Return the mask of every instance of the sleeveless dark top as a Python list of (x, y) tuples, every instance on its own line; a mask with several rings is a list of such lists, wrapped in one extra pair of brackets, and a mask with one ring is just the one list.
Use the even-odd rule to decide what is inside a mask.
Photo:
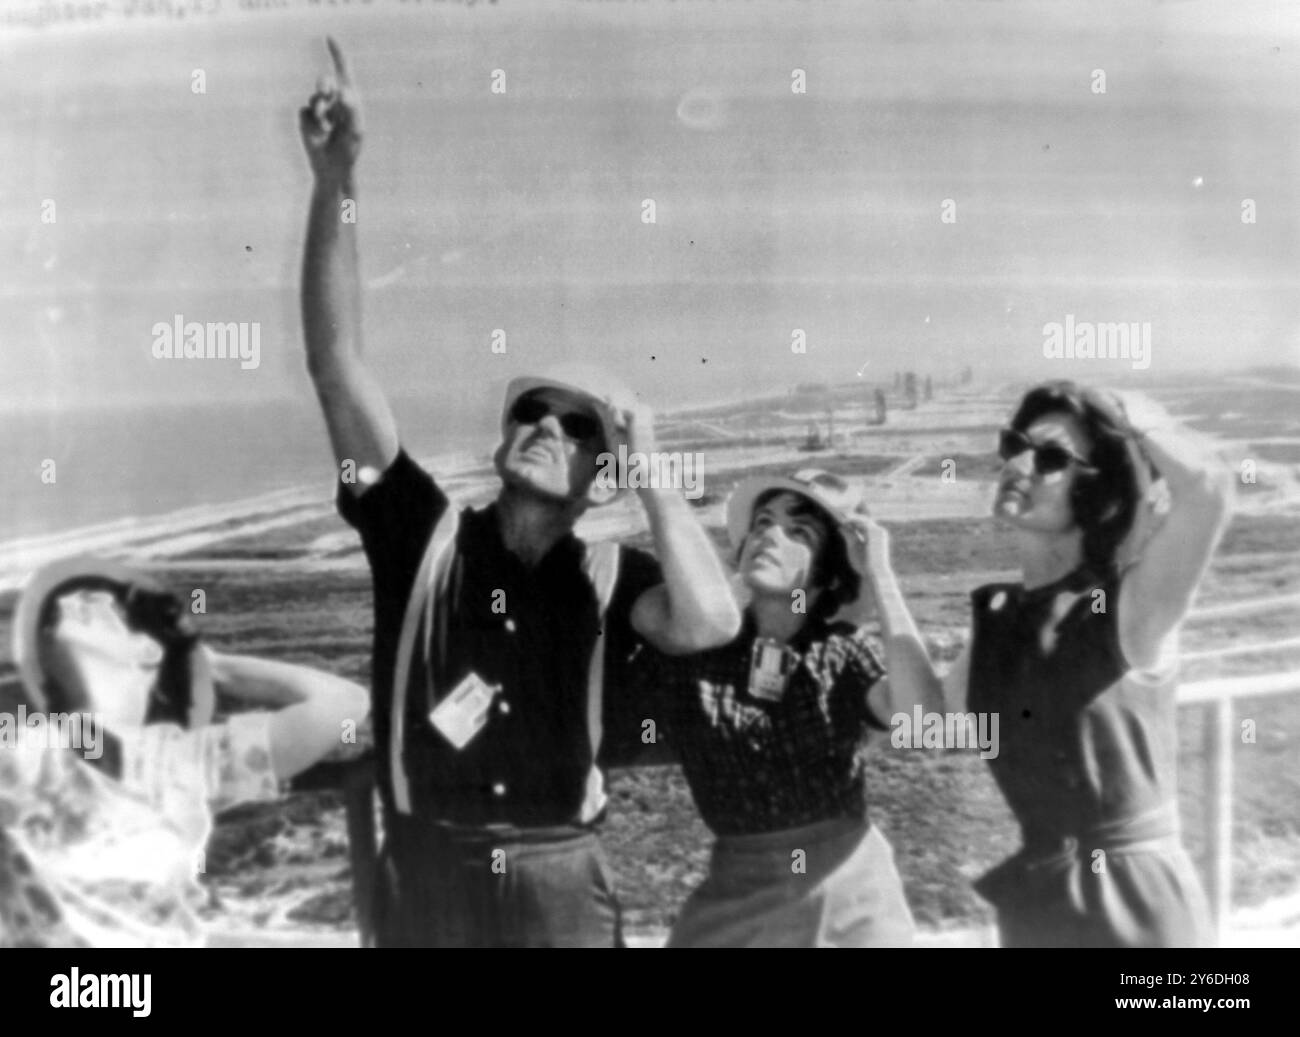
[(1178, 838), (1177, 788), (1176, 665), (1150, 672), (1133, 670), (1122, 655), (1116, 616), (1121, 577), (1100, 579), (1082, 568), (1055, 583), (1029, 591), (1020, 584), (991, 584), (973, 592), (973, 635), (968, 686), (968, 710), (999, 715), (999, 753), (989, 761), (994, 777), (1022, 829), (1024, 848), (975, 884), (998, 909), (1004, 945), (1184, 946), (1205, 942), (1209, 915), (1196, 876)]

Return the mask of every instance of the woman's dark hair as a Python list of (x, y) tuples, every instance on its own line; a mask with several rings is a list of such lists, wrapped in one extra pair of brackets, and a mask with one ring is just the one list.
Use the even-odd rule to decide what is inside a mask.
[[(838, 524), (825, 510), (806, 496), (799, 495), (798, 504), (792, 509), (792, 513), (813, 518), (822, 526), (825, 534), (821, 548), (813, 562), (810, 576), (811, 586), (821, 592), (808, 617), (827, 621), (842, 607), (858, 598), (860, 590), (860, 577), (850, 562), (846, 545)], [(753, 513), (776, 496), (794, 491), (776, 488), (765, 492), (755, 499), (751, 514), (751, 527)]]
[[(58, 623), (57, 604), (60, 597), (75, 591), (103, 590), (113, 594), (123, 604), (128, 628), (145, 633), (164, 645), (164, 654), (157, 681), (148, 701), (145, 723), (169, 722), (185, 726), (188, 721), (190, 698), (183, 651), (172, 648), (168, 632), (176, 627), (180, 609), (174, 598), (134, 587), (125, 587), (116, 581), (100, 577), (86, 577), (58, 586), (46, 594), (37, 624), (43, 640), (52, 633)], [(46, 681), (45, 690), (49, 714), (86, 711), (91, 708), (90, 702), (78, 701), (56, 681)]]
[(1138, 466), (1149, 465), (1139, 451), (1121, 407), (1104, 396), (1066, 379), (1035, 386), (1023, 397), (1011, 422), (1012, 428), (1024, 432), (1041, 417), (1051, 414), (1066, 414), (1076, 418), (1093, 444), (1087, 460), (1096, 472), (1077, 471), (1070, 501), (1075, 521), (1082, 530), (1084, 563), (1101, 576), (1114, 572), (1117, 550), (1130, 531), (1142, 497), (1143, 475)]

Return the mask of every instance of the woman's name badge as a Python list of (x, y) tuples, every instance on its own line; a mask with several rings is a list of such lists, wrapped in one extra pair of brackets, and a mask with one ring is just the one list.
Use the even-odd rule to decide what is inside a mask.
[(783, 645), (771, 640), (760, 639), (755, 641), (752, 649), (749, 679), (749, 692), (752, 698), (773, 702), (779, 702), (784, 694), (789, 674), (793, 668), (794, 656)]
[(429, 714), (430, 723), (458, 750), (463, 749), (479, 732), (486, 724), (489, 710), (493, 699), (500, 690), (500, 686), (490, 686), (471, 671), (445, 698), (439, 702)]

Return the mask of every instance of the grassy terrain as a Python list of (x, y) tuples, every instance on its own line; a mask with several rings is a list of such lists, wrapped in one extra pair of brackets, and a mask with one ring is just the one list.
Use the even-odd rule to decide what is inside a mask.
[[(326, 516), (194, 550), (164, 575), (177, 590), (205, 589), (209, 613), (200, 620), (206, 636), (218, 647), (316, 666), (368, 683), (371, 618), (370, 578), (364, 568), (302, 569), (216, 564), (298, 560), (315, 540), (344, 531), (337, 517)], [(925, 926), (943, 927), (986, 922), (990, 914), (969, 881), (1017, 847), (1019, 834), (984, 764), (974, 753), (894, 750), (883, 737), (871, 752), (868, 778), (873, 816), (893, 845), (914, 916)], [(235, 809), (220, 818), (205, 868), (216, 924), (346, 930), (354, 926), (344, 813), (339, 792), (302, 791), (280, 803)], [(1237, 702), (1236, 719), (1253, 722), (1253, 738), (1234, 747), (1234, 902), (1245, 907), (1296, 889), (1300, 865), (1300, 695)], [(630, 927), (642, 930), (670, 925), (684, 898), (705, 872), (710, 842), (677, 766), (617, 770), (610, 775), (611, 808), (603, 833), (619, 883)], [(1014, 541), (990, 518), (890, 522), (895, 567), (920, 626), (937, 657), (950, 660), (958, 651), (969, 621), (969, 593), (978, 583), (1011, 577), (1017, 563)], [(1199, 602), (1206, 605), (1300, 592), (1300, 526), (1291, 515), (1236, 515), (1203, 582)], [(1295, 636), (1297, 608), (1280, 609), (1188, 622), (1182, 644), (1185, 654), (1246, 645), (1243, 654), (1186, 661), (1184, 680), (1300, 668), (1300, 649), (1262, 653), (1251, 647)], [(1213, 395), (1191, 395), (1177, 407), (1209, 431), (1239, 439), (1289, 433), (1294, 392), (1216, 390)], [(1198, 707), (1180, 711), (1180, 797), (1186, 844), (1197, 855), (1204, 847), (1206, 711)], [(672, 448), (709, 450), (709, 504), (722, 499), (740, 477), (761, 472), (789, 472), (789, 463), (746, 465), (740, 444), (697, 439), (684, 436)], [(824, 452), (808, 457), (808, 465), (859, 476), (885, 471), (900, 461), (898, 455)], [(983, 478), (992, 455), (944, 453), (914, 431), (926, 462), (912, 476), (934, 478), (944, 457), (956, 459), (960, 478)], [(7, 644), (14, 595), (0, 595), (0, 644)], [(1255, 456), (1292, 463), (1296, 448), (1283, 443)], [(0, 662), (0, 709), (13, 683), (12, 665)], [(739, 404), (716, 409), (714, 419), (745, 413)], [(730, 553), (721, 529), (709, 530), (720, 553)], [(648, 547), (648, 532), (629, 542)]]
[[(869, 782), (874, 817), (892, 842), (916, 920), (937, 927), (987, 921), (988, 911), (968, 882), (1018, 844), (1016, 828), (982, 762), (971, 753), (895, 750), (882, 738), (871, 755)], [(206, 866), (214, 917), (254, 924), (341, 927), (352, 925), (343, 809), (337, 792), (301, 793), (280, 804), (237, 809), (220, 820)], [(218, 646), (303, 663), (367, 681), (370, 644), (369, 576), (363, 569), (311, 573), (178, 570), (167, 575), (174, 587), (206, 589), (209, 613), (202, 621), (207, 636)], [(677, 767), (665, 766), (616, 771), (610, 776), (611, 811), (604, 833), (631, 924), (636, 929), (670, 924), (682, 900), (704, 873), (710, 840)], [(1294, 888), (1300, 860), (1300, 699), (1292, 696), (1239, 704), (1238, 716), (1256, 721), (1257, 741), (1237, 746), (1234, 797), (1236, 903), (1251, 904)], [(991, 521), (948, 521), (900, 523), (893, 530), (897, 567), (920, 624), (941, 657), (955, 655), (966, 620), (972, 575), (1011, 569), (1015, 563), (1008, 537), (996, 535)], [(1214, 601), (1296, 590), (1300, 584), (1300, 532), (1292, 522), (1241, 516), (1233, 523), (1202, 597)], [(1181, 796), (1187, 843), (1195, 853), (1204, 845), (1201, 827), (1203, 718), (1195, 708), (1181, 712)], [(1276, 639), (1294, 631), (1294, 616), (1279, 612), (1190, 627), (1184, 646)], [(0, 636), (7, 640), (11, 595), (0, 601)], [(1242, 668), (1200, 664), (1196, 677)], [(1274, 561), (1254, 563), (1253, 555), (1265, 549)]]

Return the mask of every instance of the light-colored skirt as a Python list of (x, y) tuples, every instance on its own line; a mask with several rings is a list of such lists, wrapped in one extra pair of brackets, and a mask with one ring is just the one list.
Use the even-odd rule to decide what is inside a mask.
[(708, 876), (686, 901), (670, 935), (667, 947), (888, 947), (911, 946), (915, 928), (894, 863), (892, 848), (878, 829), (861, 820), (845, 818), (759, 835), (718, 837), (713, 849)]

